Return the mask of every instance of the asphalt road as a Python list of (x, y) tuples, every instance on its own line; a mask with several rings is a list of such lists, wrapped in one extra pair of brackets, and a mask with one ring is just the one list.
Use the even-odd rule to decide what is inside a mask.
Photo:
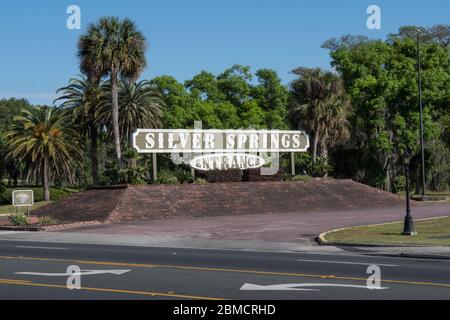
[[(450, 260), (415, 259), (367, 256), (347, 254), (283, 253), (227, 250), (181, 249), (56, 243), (0, 240), (0, 299), (450, 299)], [(371, 265), (378, 265), (381, 271), (381, 289), (368, 289), (367, 284), (367, 268)], [(71, 273), (67, 273), (67, 267), (76, 265), (82, 270), (80, 280), (81, 289), (67, 289), (67, 282)]]

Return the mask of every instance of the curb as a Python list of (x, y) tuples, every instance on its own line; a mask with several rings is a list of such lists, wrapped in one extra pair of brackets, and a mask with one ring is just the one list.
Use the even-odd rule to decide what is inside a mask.
[(450, 256), (448, 255), (441, 255), (437, 254), (433, 255), (434, 254), (406, 253), (377, 253), (373, 252), (375, 253), (363, 253), (363, 255), (371, 256), (375, 256), (396, 257), (406, 258), (427, 259), (435, 259), (450, 260)]

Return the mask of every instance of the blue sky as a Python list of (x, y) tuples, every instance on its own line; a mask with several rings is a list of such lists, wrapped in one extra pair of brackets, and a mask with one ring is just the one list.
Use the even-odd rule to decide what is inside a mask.
[[(182, 81), (190, 78), (202, 70), (206, 70), (216, 74), (236, 63), (251, 66), (253, 71), (259, 68), (271, 68), (277, 71), (283, 82), (288, 83), (293, 77), (288, 73), (297, 66), (304, 66), (329, 68), (329, 59), (327, 51), (319, 47), (326, 39), (347, 34), (360, 34), (375, 38), (384, 38), (388, 33), (395, 32), (399, 26), (412, 24), (427, 26), (450, 22), (450, 0), (371, 0), (317, 0), (313, 1), (299, 0), (163, 0), (121, 0), (70, 0), (50, 0), (30, 1), (16, 0), (0, 3), (0, 97), (23, 97), (36, 104), (49, 104), (54, 98), (55, 90), (67, 83), (68, 79), (79, 73), (76, 54), (76, 45), (79, 35), (84, 32), (88, 24), (103, 16), (112, 15), (132, 18), (147, 38), (149, 45), (147, 56), (149, 66), (141, 77), (148, 79), (164, 74), (169, 74)], [(371, 3), (381, 7), (381, 30), (370, 30), (366, 28), (367, 8)], [(70, 30), (66, 29), (67, 7), (76, 3), (81, 9), (81, 30)]]

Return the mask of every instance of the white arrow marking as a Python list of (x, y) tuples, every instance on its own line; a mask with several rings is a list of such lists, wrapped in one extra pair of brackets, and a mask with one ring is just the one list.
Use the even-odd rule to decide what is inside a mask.
[(372, 289), (388, 289), (388, 287), (370, 288), (366, 286), (360, 285), (339, 284), (325, 283), (298, 283), (284, 284), (266, 285), (268, 286), (253, 284), (245, 283), (239, 290), (273, 290), (282, 291), (286, 290), (305, 291), (321, 291), (318, 289), (305, 289), (305, 287), (342, 287), (347, 288)]
[(107, 274), (111, 274), (120, 275), (128, 272), (132, 270), (81, 270), (80, 274), (79, 272), (71, 273), (48, 273), (26, 272), (15, 272), (15, 274), (26, 275), (47, 276), (55, 277), (62, 276), (66, 277), (76, 275), (83, 276), (88, 275)]

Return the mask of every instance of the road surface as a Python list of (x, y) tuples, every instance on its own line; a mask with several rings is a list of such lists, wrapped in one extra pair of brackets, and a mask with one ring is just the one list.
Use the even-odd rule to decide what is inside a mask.
[[(225, 250), (159, 248), (19, 241), (0, 240), (0, 299), (285, 299), (450, 299), (450, 260), (417, 259), (365, 256), (348, 253), (344, 254), (290, 253)], [(368, 289), (367, 284), (367, 268), (371, 265), (377, 265), (381, 271), (381, 289)], [(80, 289), (68, 290), (67, 283), (72, 271), (66, 272), (69, 266), (80, 267)], [(77, 283), (68, 281), (73, 285)]]

